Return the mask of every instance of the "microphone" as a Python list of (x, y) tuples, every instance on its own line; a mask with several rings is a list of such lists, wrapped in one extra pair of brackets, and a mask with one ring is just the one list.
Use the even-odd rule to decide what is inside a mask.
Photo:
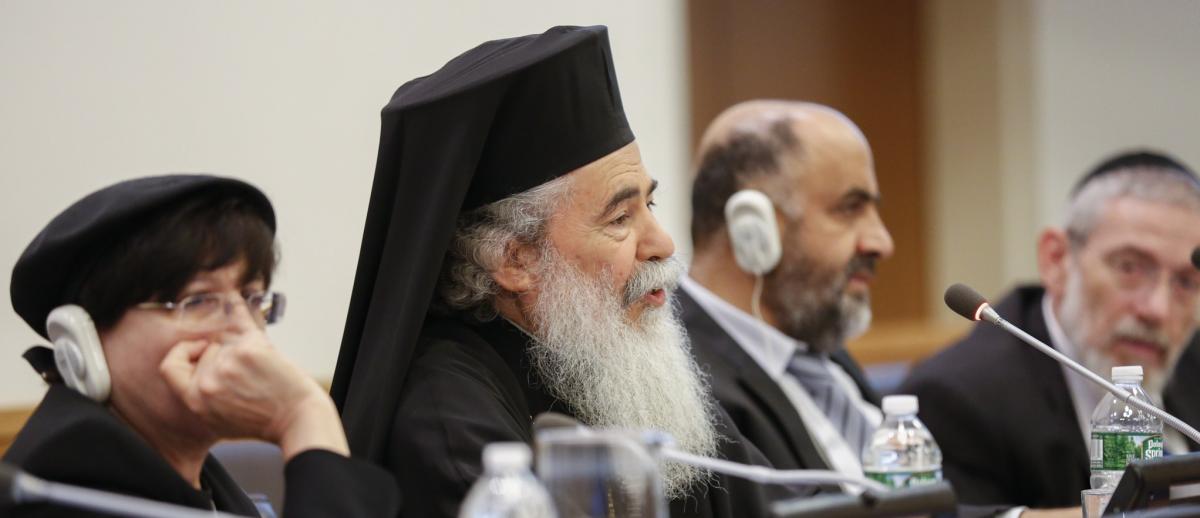
[(47, 481), (24, 472), (11, 464), (0, 462), (0, 510), (9, 509), (18, 505), (33, 503), (48, 503), (62, 506), (89, 510), (119, 516), (146, 518), (238, 518), (234, 515), (208, 510), (197, 509), (131, 496)]
[[(863, 477), (852, 476), (829, 470), (780, 470), (763, 466), (749, 465), (696, 455), (677, 449), (669, 435), (664, 433), (655, 433), (647, 448), (656, 458), (662, 459), (752, 481), (761, 484), (796, 485), (846, 484), (864, 488), (863, 498), (872, 500), (878, 498), (876, 494), (888, 492), (888, 488), (879, 482)], [(550, 430), (575, 429), (583, 433), (591, 433), (592, 429), (575, 419), (560, 413), (546, 412), (537, 416), (534, 420), (535, 436)]]
[[(971, 321), (984, 321), (994, 324), (1096, 384), (1129, 404), (1159, 417), (1166, 423), (1194, 441), (1200, 443), (1200, 432), (1178, 418), (1148, 403), (1133, 397), (1131, 393), (1113, 384), (1055, 349), (1044, 343), (1002, 318), (978, 292), (962, 284), (954, 284), (947, 289), (944, 295), (945, 303), (955, 312)], [(1198, 257), (1195, 251), (1193, 255), (1194, 262)]]
[(1196, 247), (1193, 251), (1191, 255), (1191, 263), (1195, 268), (1200, 269), (1200, 247)]
[(547, 430), (556, 429), (586, 429), (586, 426), (581, 422), (564, 414), (556, 412), (543, 412), (535, 417), (533, 421), (533, 426), (535, 433)]
[(971, 288), (961, 283), (955, 283), (944, 292), (944, 301), (951, 310), (963, 317), (973, 321), (985, 320), (991, 323), (997, 323), (1000, 319), (999, 315), (992, 309), (986, 298)]

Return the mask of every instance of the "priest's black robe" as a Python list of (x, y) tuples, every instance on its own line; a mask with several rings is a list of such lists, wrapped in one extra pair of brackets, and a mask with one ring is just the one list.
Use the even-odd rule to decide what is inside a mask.
[[(258, 509), (230, 476), (211, 455), (205, 460), (200, 477), (202, 489), (196, 489), (144, 440), (106, 408), (59, 383), (51, 384), (44, 398), (4, 455), (5, 462), (14, 464), (30, 474), (47, 480), (140, 497), (187, 507), (216, 510), (244, 516), (259, 516)], [(285, 466), (285, 517), (395, 517), (399, 499), (394, 479), (379, 467), (323, 450), (309, 450), (296, 455)], [(0, 514), (16, 517), (48, 517), (52, 516), (97, 517), (110, 515), (44, 504), (25, 504)]]
[[(547, 410), (572, 415), (570, 407), (547, 393), (535, 370), (531, 369), (525, 353), (528, 336), (501, 318), (485, 324), (469, 324), (453, 318), (438, 318), (427, 321), (396, 410), (385, 465), (393, 472), (406, 496), (400, 513), (404, 517), (454, 517), (471, 484), (482, 474), (481, 452), (486, 444), (498, 441), (533, 442), (532, 418)], [(715, 484), (694, 490), (692, 497), (670, 502), (672, 517), (751, 517), (768, 515), (768, 499), (794, 495), (731, 477), (718, 477)], [(766, 465), (765, 459), (738, 435), (727, 415), (719, 410), (718, 427), (724, 437), (719, 453), (730, 461)]]

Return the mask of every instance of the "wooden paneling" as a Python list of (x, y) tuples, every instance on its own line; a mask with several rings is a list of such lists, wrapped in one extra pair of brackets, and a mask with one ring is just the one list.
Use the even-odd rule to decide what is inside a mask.
[(864, 365), (886, 363), (913, 363), (927, 358), (965, 335), (969, 330), (968, 322), (943, 323), (924, 321), (907, 320), (903, 321), (887, 321), (874, 324), (867, 333), (847, 344), (848, 349), (856, 360)]
[(34, 407), (28, 407), (26, 408), (15, 408), (0, 410), (0, 455), (3, 455), (31, 413)]
[(927, 288), (924, 179), (922, 173), (922, 131), (920, 3), (914, 0), (692, 0), (688, 5), (693, 143), (697, 140), (708, 123), (723, 109), (739, 101), (757, 98), (786, 98), (818, 102), (839, 109), (858, 124), (871, 143), (883, 199), (882, 215), (896, 243), (896, 255), (881, 264), (873, 291), (876, 322), (923, 321), (930, 315), (925, 296)]

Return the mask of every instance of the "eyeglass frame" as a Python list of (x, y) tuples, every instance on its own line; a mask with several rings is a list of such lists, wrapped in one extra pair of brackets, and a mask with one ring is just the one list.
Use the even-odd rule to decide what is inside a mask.
[[(261, 320), (255, 317), (255, 321), (264, 326), (277, 323), (282, 319), (286, 306), (286, 296), (282, 293), (268, 290), (254, 292), (247, 295), (239, 293), (238, 298), (246, 307), (253, 318), (256, 314), (261, 315)], [(236, 302), (230, 299), (234, 296), (227, 292), (203, 292), (187, 296), (177, 301), (168, 301), (164, 302), (150, 301), (137, 304), (133, 307), (140, 309), (165, 310), (170, 311), (179, 322), (187, 322), (184, 312), (189, 302), (204, 299), (218, 299), (222, 304), (222, 309), (226, 318), (230, 315)], [(263, 297), (258, 304), (252, 304), (250, 298)]]

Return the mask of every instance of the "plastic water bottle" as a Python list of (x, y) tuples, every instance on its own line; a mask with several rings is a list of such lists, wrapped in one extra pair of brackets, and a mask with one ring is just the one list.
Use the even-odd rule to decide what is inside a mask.
[(509, 442), (505, 443), (493, 443), (486, 446), (483, 452), (484, 473), (473, 485), (459, 511), (459, 518), (553, 518), (557, 515), (550, 495), (530, 470), (531, 452), (525, 443)]
[[(1163, 423), (1160, 418), (1127, 403), (1108, 393), (1096, 407), (1091, 418), (1090, 464), (1091, 474), (1090, 481), (1092, 489), (1115, 488), (1129, 462), (1133, 460), (1160, 458), (1163, 453)], [(1142, 366), (1120, 366), (1112, 368), (1111, 375), (1114, 384), (1132, 393), (1134, 397), (1152, 405), (1152, 401), (1140, 384), (1143, 378)]]
[(885, 416), (881, 425), (874, 433), (869, 443), (863, 449), (863, 468), (865, 476), (893, 488), (902, 488), (934, 483), (942, 480), (942, 453), (927, 428), (917, 419), (918, 403), (916, 396), (908, 395), (895, 395), (883, 397), (882, 408)]

